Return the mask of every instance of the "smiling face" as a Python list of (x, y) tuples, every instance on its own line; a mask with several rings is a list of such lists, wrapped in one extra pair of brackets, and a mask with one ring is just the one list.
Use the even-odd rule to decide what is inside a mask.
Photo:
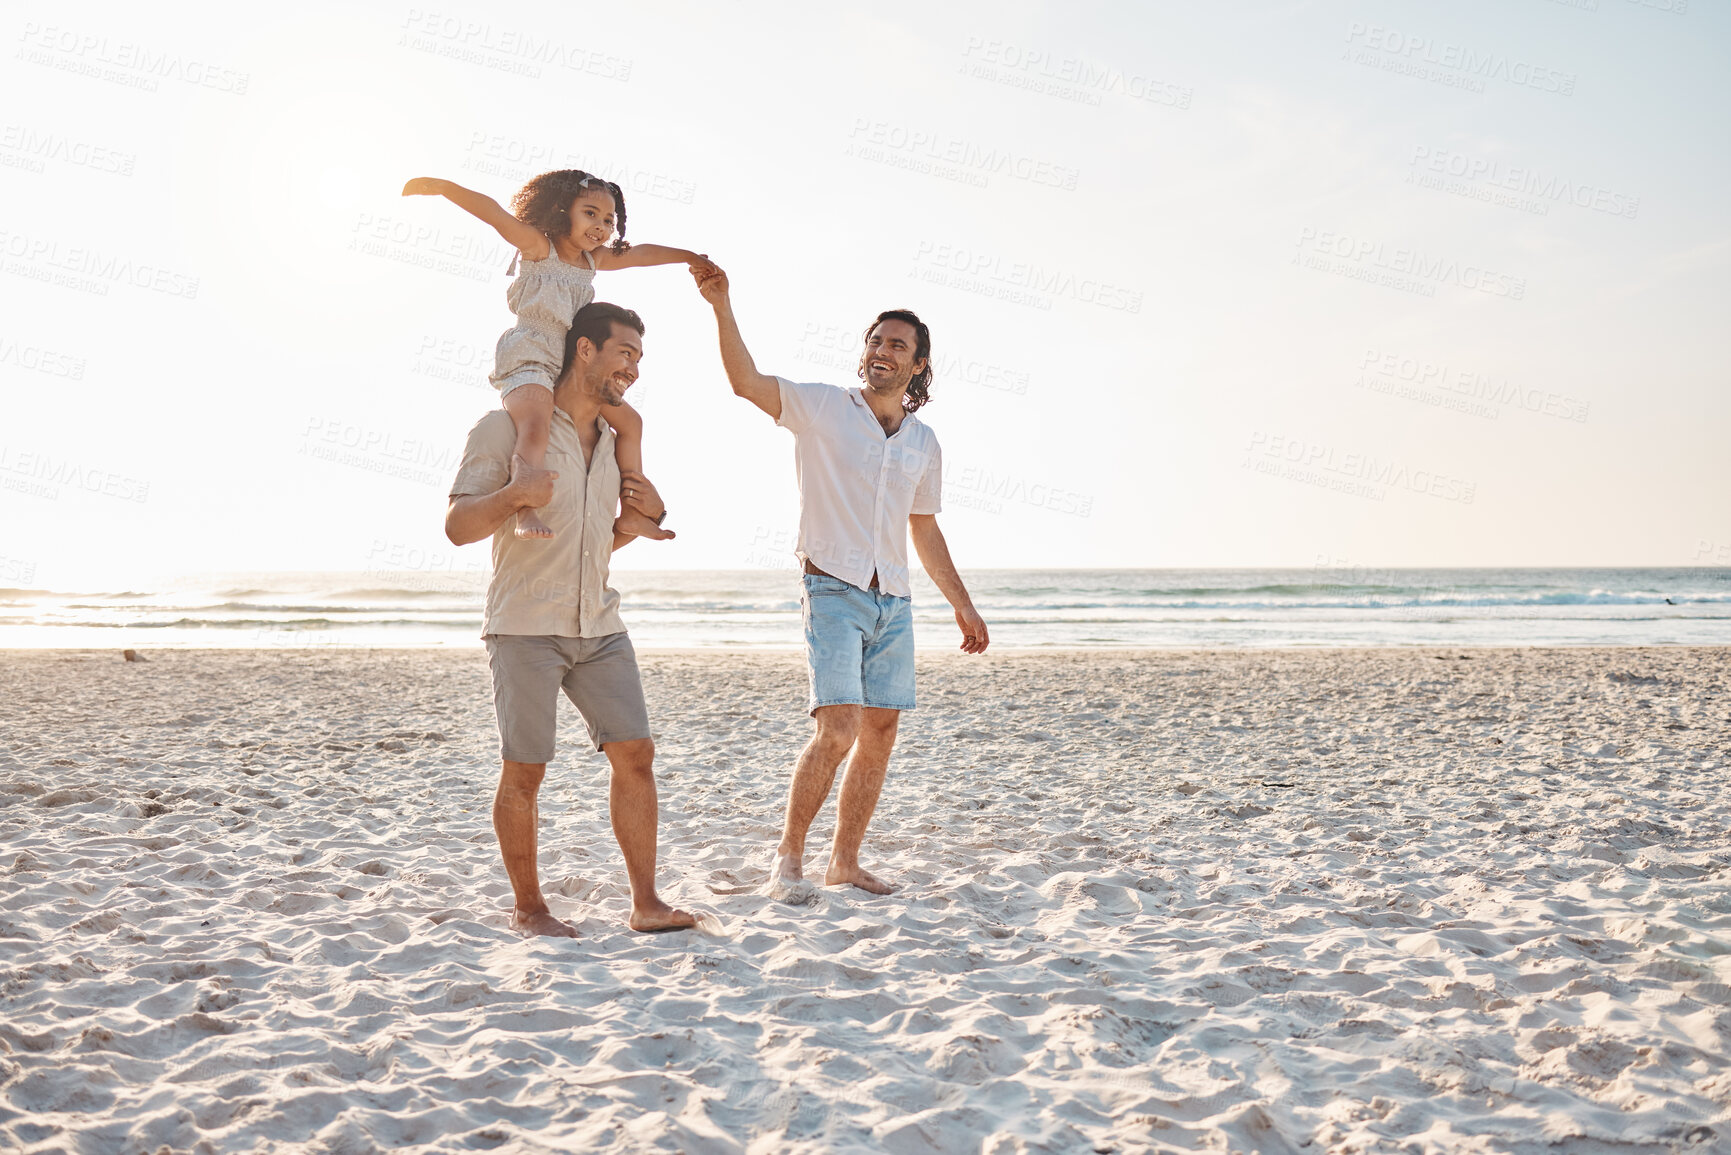
[(586, 337), (578, 341), (576, 354), (585, 392), (606, 406), (621, 405), (625, 393), (638, 376), (643, 350), (641, 335), (628, 325), (615, 320), (611, 324), (611, 334), (598, 350)]
[(593, 252), (604, 246), (613, 236), (616, 226), (616, 207), (612, 195), (602, 188), (591, 188), (583, 191), (573, 199), (568, 211), (571, 223), (570, 240), (585, 252)]
[(916, 356), (917, 333), (913, 325), (901, 320), (885, 320), (874, 326), (865, 340), (858, 372), (870, 390), (877, 393), (896, 394), (904, 390), (913, 376), (924, 369), (926, 361)]

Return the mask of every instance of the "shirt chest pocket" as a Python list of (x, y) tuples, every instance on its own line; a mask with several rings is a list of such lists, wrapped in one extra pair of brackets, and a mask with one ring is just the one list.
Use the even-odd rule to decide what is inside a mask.
[(581, 502), (585, 487), (585, 470), (580, 456), (549, 450), (545, 456), (545, 468), (560, 474), (554, 485), (554, 497), (545, 510), (574, 520), (581, 516)]
[(886, 447), (886, 467), (885, 472), (890, 484), (896, 489), (911, 492), (917, 487), (927, 468), (929, 457), (926, 453), (910, 445), (892, 443)]

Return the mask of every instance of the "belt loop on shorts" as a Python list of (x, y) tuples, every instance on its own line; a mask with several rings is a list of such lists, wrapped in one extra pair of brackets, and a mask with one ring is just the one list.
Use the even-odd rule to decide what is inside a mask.
[[(808, 559), (804, 563), (804, 573), (815, 576), (824, 576), (834, 578), (834, 580), (843, 580), (821, 569)], [(874, 592), (881, 592), (878, 572), (874, 571), (867, 589)]]

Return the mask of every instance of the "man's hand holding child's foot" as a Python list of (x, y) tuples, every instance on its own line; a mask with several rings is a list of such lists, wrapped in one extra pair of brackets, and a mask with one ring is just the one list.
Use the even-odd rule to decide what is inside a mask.
[(616, 519), (615, 531), (656, 540), (673, 540), (676, 533), (662, 528), (646, 515), (627, 506)]
[(536, 509), (550, 502), (553, 494), (553, 481), (560, 475), (555, 471), (533, 467), (519, 455), (512, 455), (510, 485), (518, 490), (517, 496), (524, 506), (517, 515), (515, 537), (527, 539), (551, 539), (555, 535), (536, 513)]
[(615, 523), (615, 531), (658, 540), (671, 540), (676, 536), (673, 532), (663, 529), (657, 519), (665, 519), (667, 509), (653, 483), (637, 469), (621, 468), (621, 512)]

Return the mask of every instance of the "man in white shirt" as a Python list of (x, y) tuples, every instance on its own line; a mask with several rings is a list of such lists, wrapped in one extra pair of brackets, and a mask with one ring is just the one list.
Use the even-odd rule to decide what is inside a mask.
[(984, 653), (989, 635), (955, 568), (936, 518), (941, 506), (941, 451), (934, 433), (913, 414), (928, 399), (931, 377), (929, 332), (916, 315), (901, 309), (884, 312), (867, 331), (859, 369), (863, 389), (795, 383), (758, 372), (734, 319), (726, 274), (714, 266), (693, 273), (701, 293), (715, 310), (723, 363), (733, 389), (795, 434), (801, 514), (797, 553), (804, 567), (802, 602), (815, 734), (800, 756), (792, 781), (783, 832), (772, 869), (771, 893), (792, 902), (808, 901), (816, 892), (803, 876), (803, 855), (809, 827), (829, 795), (839, 763), (852, 748), (824, 885), (848, 884), (881, 895), (895, 888), (860, 867), (859, 850), (882, 789), (901, 711), (914, 709), (914, 649), (906, 546), (910, 532), (924, 570), (954, 608), (964, 653)]

